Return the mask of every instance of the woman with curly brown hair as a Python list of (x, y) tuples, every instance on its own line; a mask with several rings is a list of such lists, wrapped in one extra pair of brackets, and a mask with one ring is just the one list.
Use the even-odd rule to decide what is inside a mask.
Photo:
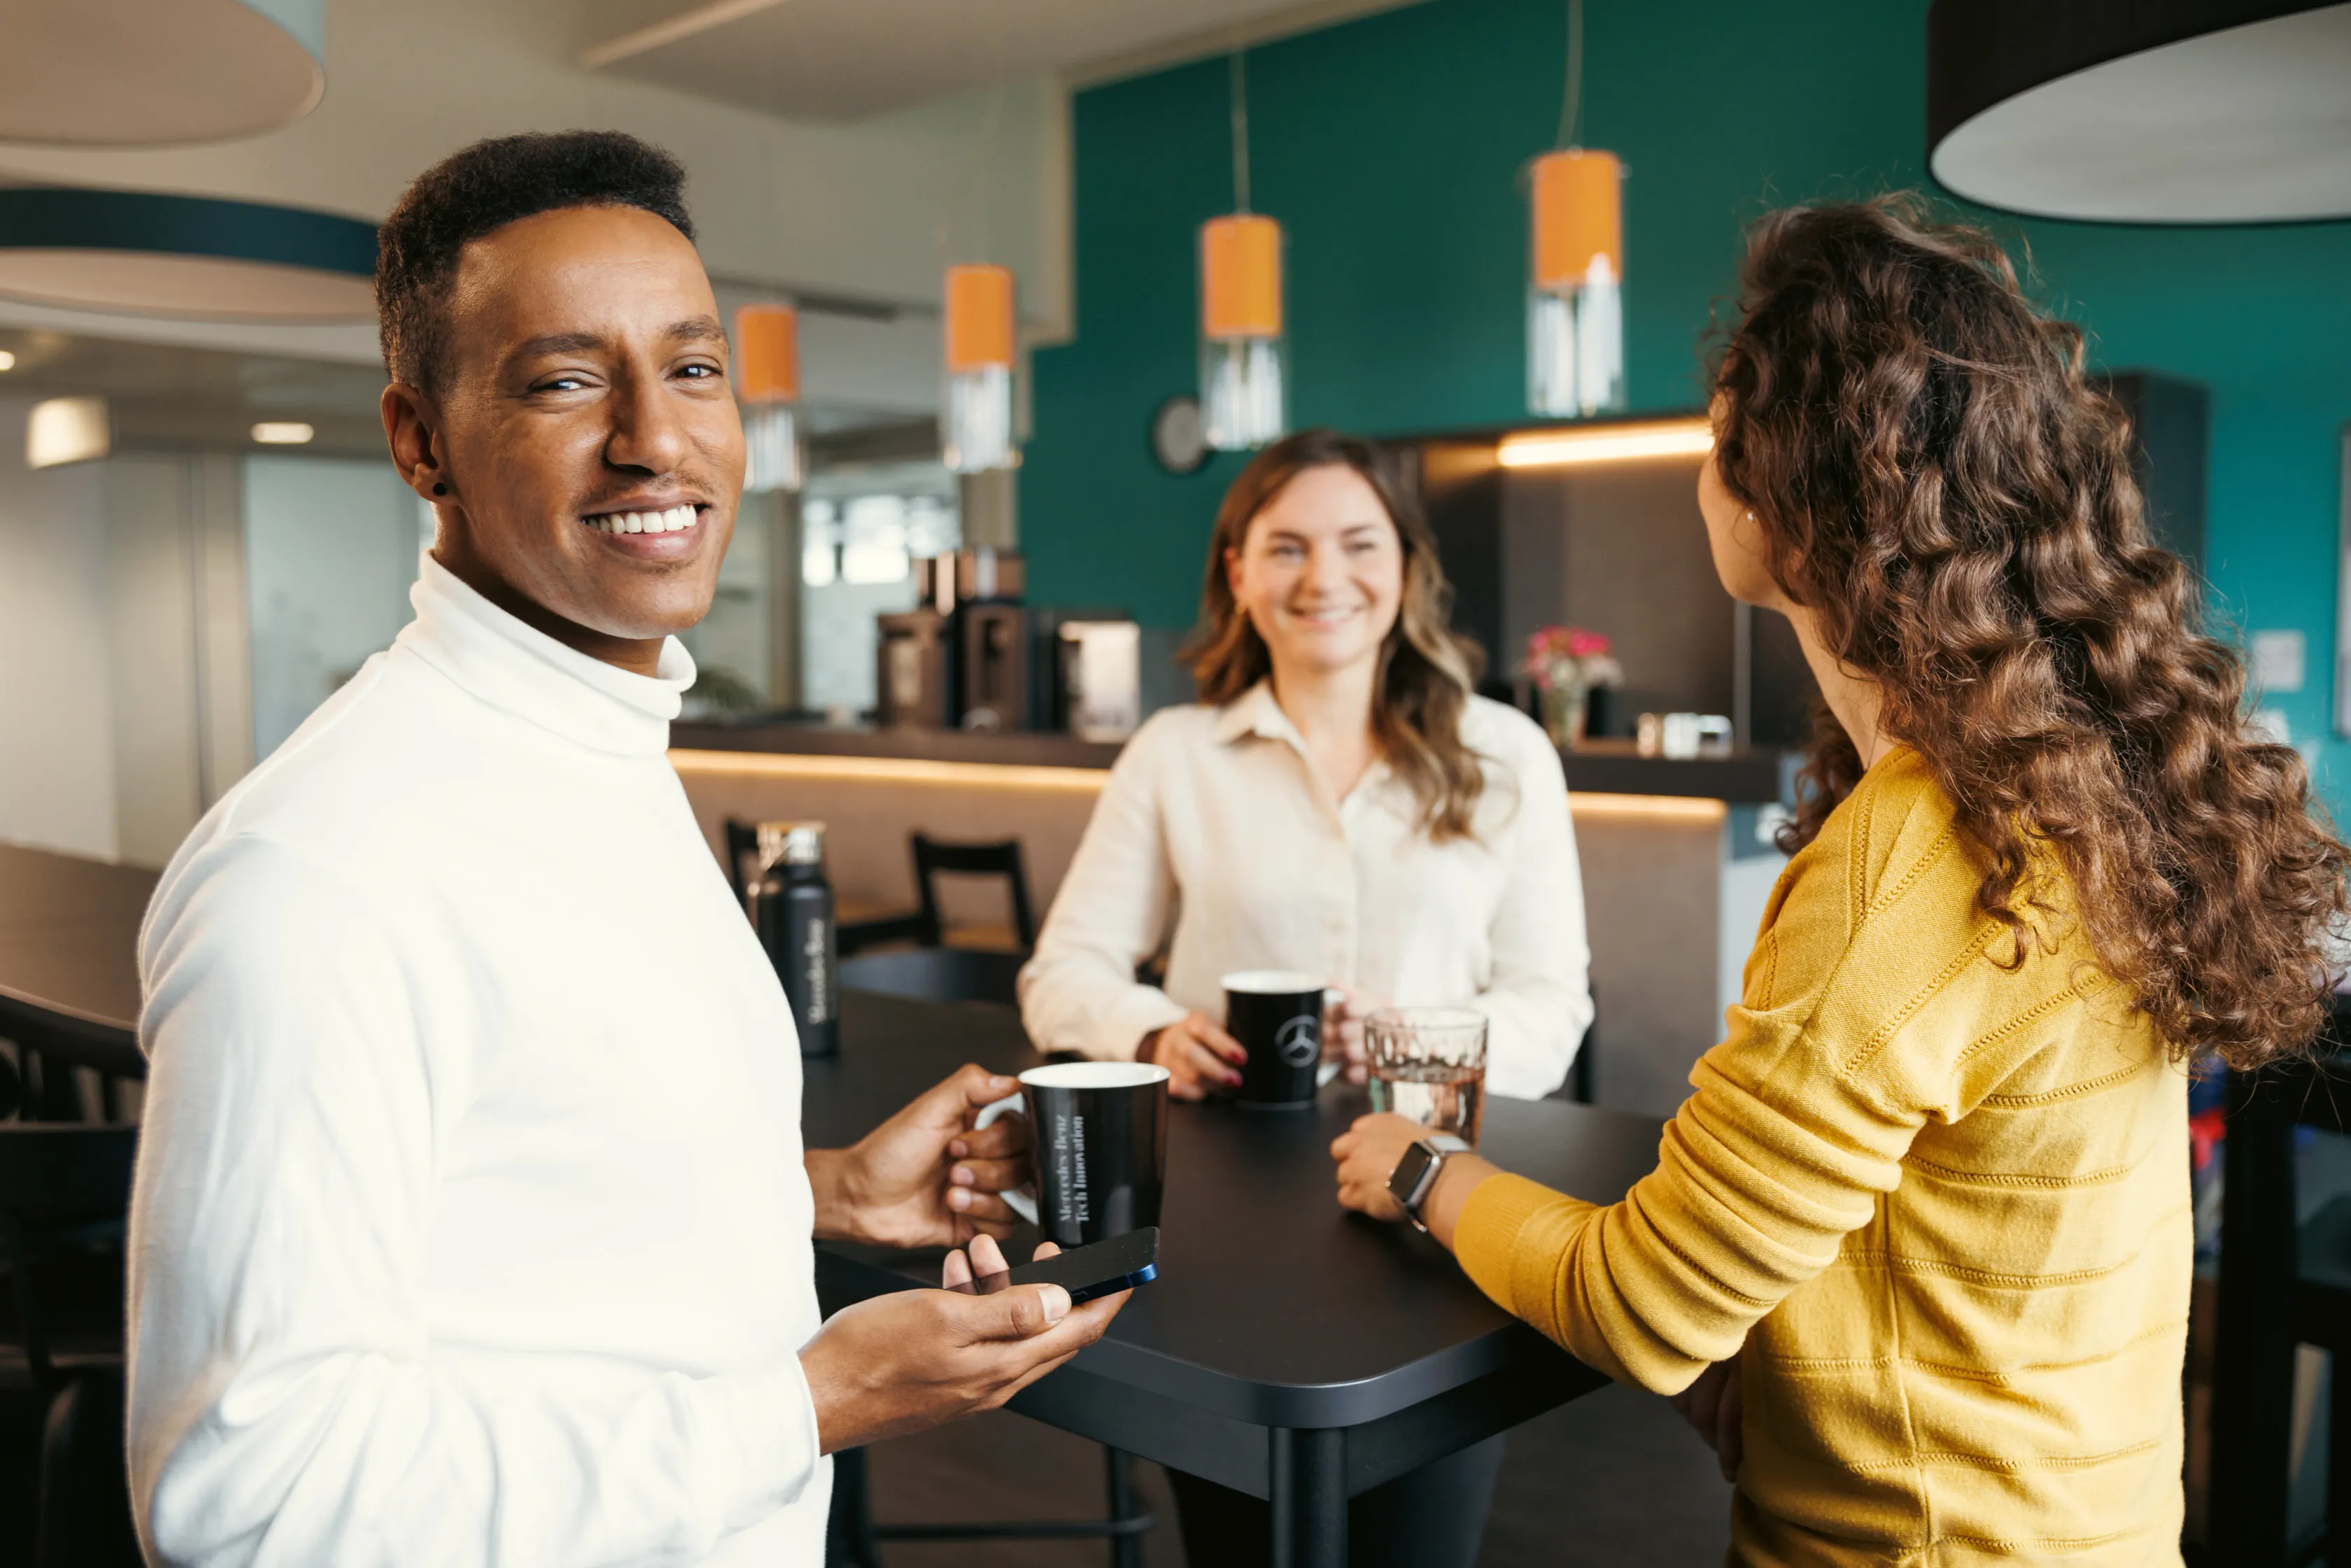
[[(1718, 570), (1732, 594), (1790, 617), (1824, 695), (1805, 796), (1726, 1038), (1699, 1061), (1653, 1172), (1614, 1207), (1578, 1202), (1461, 1155), (1446, 1161), (1418, 1215), (1488, 1294), (1612, 1376), (1678, 1397), (1735, 1479), (1735, 1562), (1963, 1563), (2018, 1555), (2087, 1563), (2177, 1563), (2182, 1500), (2180, 1387), (2191, 1259), (2185, 1079), (2197, 1061), (2249, 1065), (2309, 1039), (2320, 1019), (2327, 926), (2343, 915), (2346, 850), (2313, 816), (2299, 756), (2247, 734), (2237, 655), (2197, 629), (2195, 579), (2148, 539), (2117, 408), (2085, 382), (2080, 332), (2035, 313), (1994, 241), (1897, 197), (1772, 214), (1754, 231), (1713, 401), (1717, 444), (1698, 485)], [(1394, 1216), (1384, 1180), (1418, 1130), (1369, 1117), (1335, 1145), (1343, 1203)]]

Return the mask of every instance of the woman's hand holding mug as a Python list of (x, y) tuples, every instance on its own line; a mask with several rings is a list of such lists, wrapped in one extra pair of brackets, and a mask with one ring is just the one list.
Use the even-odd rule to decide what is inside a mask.
[(1359, 1085), (1367, 1082), (1369, 1063), (1364, 1022), (1372, 1015), (1391, 1004), (1362, 989), (1333, 984), (1326, 988), (1322, 1039), (1324, 1061), (1340, 1064), (1348, 1083)]
[(1246, 1050), (1219, 1024), (1196, 1009), (1145, 1039), (1137, 1053), (1137, 1060), (1164, 1067), (1169, 1071), (1169, 1094), (1188, 1101), (1201, 1101), (1213, 1092), (1238, 1088), (1241, 1082), (1240, 1066), (1247, 1059)]

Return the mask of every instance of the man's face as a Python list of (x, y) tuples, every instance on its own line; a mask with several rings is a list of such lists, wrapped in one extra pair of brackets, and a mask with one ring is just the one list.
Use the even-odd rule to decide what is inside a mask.
[(623, 664), (650, 665), (618, 644), (644, 643), (695, 624), (707, 612), (734, 524), (745, 467), (744, 436), (727, 378), (726, 344), (708, 280), (694, 246), (664, 219), (633, 207), (602, 206), (557, 210), (514, 222), (465, 246), (451, 292), (437, 442), (444, 473), (423, 476), (420, 489), (445, 482), (436, 555), (475, 587), (573, 645)]

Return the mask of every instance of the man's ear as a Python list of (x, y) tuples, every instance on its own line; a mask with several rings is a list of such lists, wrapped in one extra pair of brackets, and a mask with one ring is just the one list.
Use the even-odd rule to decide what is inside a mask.
[(450, 497), (453, 488), (445, 471), (444, 455), (438, 435), (440, 422), (437, 410), (429, 396), (416, 388), (394, 382), (386, 387), (380, 399), (380, 413), (393, 464), (405, 483), (429, 504)]

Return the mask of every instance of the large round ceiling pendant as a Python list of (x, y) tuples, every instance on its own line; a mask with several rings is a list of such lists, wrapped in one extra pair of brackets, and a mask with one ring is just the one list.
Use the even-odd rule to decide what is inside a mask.
[(166, 193), (43, 187), (0, 188), (0, 295), (60, 307), (178, 318), (292, 322), (363, 319), (373, 314), (374, 226), (360, 220), (298, 208)]
[(1930, 171), (1945, 188), (1984, 205), (2036, 216), (2144, 224), (2220, 224), (2336, 219), (2351, 215), (2351, 5), (2283, 0), (1933, 0), (1928, 26), (1928, 125)]
[(0, 0), (0, 141), (72, 145), (152, 145), (224, 140), (274, 131), (308, 114), (324, 94), (324, 0)]

